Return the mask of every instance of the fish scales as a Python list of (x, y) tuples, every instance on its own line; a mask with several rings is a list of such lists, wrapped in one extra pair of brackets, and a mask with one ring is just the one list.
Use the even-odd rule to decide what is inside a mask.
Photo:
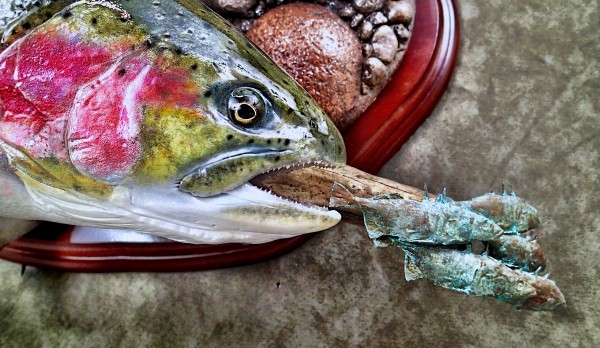
[(403, 199), (399, 196), (389, 195), (382, 195), (369, 198), (362, 198), (352, 195), (345, 187), (336, 183), (333, 188), (330, 206), (337, 207), (349, 205), (357, 207), (363, 212), (364, 221), (371, 239), (379, 239), (383, 237), (393, 237), (405, 242), (448, 245), (453, 244), (464, 244), (474, 240), (483, 241), (495, 240), (505, 232), (491, 220), (471, 211), (449, 202), (445, 203), (433, 200), (418, 201)]
[(485, 256), (472, 254), (468, 251), (461, 251), (436, 247), (418, 246), (400, 242), (394, 244), (403, 249), (406, 256), (405, 265), (405, 276), (407, 280), (428, 279), (435, 285), (471, 295), (480, 296), (490, 296), (509, 303), (519, 308), (538, 310), (551, 310), (565, 303), (564, 295), (552, 280), (530, 273), (512, 269), (499, 261)]

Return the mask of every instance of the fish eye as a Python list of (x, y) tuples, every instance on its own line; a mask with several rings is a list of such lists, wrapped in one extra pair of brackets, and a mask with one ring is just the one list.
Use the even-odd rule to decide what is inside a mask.
[(228, 103), (228, 111), (230, 119), (239, 125), (247, 127), (255, 124), (263, 118), (265, 113), (265, 103), (262, 95), (257, 89), (246, 87), (239, 87), (232, 91)]

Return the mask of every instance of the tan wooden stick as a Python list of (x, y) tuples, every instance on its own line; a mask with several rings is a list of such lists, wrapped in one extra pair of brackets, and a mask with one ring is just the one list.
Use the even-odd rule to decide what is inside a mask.
[[(295, 167), (265, 174), (252, 179), (251, 183), (263, 189), (269, 190), (282, 197), (302, 203), (327, 207), (329, 204), (330, 192), (334, 182), (338, 182), (350, 190), (354, 195), (367, 198), (379, 195), (392, 193), (401, 195), (404, 199), (417, 200), (422, 200), (425, 192), (419, 189), (369, 174), (347, 165), (335, 167), (323, 167), (313, 166)], [(350, 222), (362, 224), (362, 215), (359, 209), (352, 208), (339, 209), (343, 214), (344, 218)], [(434, 195), (428, 196), (435, 199)]]

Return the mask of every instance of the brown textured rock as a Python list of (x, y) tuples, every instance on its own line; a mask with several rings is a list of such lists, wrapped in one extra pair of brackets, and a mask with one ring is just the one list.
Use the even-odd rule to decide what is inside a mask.
[(364, 21), (363, 21), (357, 32), (360, 39), (365, 40), (369, 39), (372, 35), (373, 33), (374, 27), (372, 23), (366, 20)]
[(247, 33), (248, 37), (260, 47), (306, 89), (331, 117), (338, 127), (343, 128), (348, 113), (354, 109), (356, 101), (360, 95), (362, 62), (361, 44), (353, 31), (339, 16), (322, 6), (305, 3), (293, 3), (275, 8), (256, 20)]
[(213, 9), (218, 12), (242, 14), (250, 10), (254, 6), (255, 6), (258, 0), (203, 0), (207, 5)]
[(371, 87), (376, 86), (384, 82), (386, 78), (386, 73), (387, 71), (385, 65), (378, 58), (372, 57), (366, 60), (365, 64), (365, 68), (363, 74), (363, 79), (367, 85)]
[(375, 56), (385, 63), (388, 64), (392, 62), (398, 49), (398, 40), (392, 28), (386, 25), (378, 27), (373, 35), (372, 42), (373, 50)]
[(386, 13), (388, 18), (391, 23), (397, 23), (410, 24), (414, 16), (415, 11), (414, 6), (412, 3), (405, 1), (391, 1), (387, 4)]
[(357, 8), (359, 12), (364, 13), (369, 13), (383, 8), (386, 2), (385, 0), (353, 0), (353, 5)]

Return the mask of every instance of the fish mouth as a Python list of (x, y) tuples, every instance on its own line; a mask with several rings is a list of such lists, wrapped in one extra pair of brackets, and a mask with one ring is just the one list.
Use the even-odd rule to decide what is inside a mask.
[(220, 154), (209, 159), (197, 167), (195, 171), (201, 170), (205, 170), (210, 167), (213, 166), (226, 163), (228, 161), (234, 160), (240, 158), (249, 158), (263, 156), (274, 156), (281, 155), (290, 154), (294, 151), (287, 149), (280, 149), (270, 148), (262, 150), (256, 151), (250, 151), (244, 147), (239, 149), (230, 151)]
[[(193, 196), (203, 198), (215, 196), (230, 191), (243, 184), (249, 182), (257, 176), (272, 175), (279, 171), (308, 166), (332, 166), (329, 162), (321, 161), (316, 154), (307, 157), (299, 162), (297, 152), (292, 149), (280, 149), (271, 147), (269, 148), (255, 149), (241, 148), (228, 151), (217, 155), (206, 160), (186, 175), (176, 184), (178, 189)], [(269, 187), (260, 187), (268, 191)]]
[[(313, 183), (310, 182), (310, 178), (299, 177), (289, 180), (289, 173), (308, 168), (332, 169), (337, 166), (326, 161), (311, 160), (303, 161), (260, 170), (235, 187), (246, 184), (250, 185), (271, 196), (284, 201), (289, 204), (322, 211), (329, 211), (328, 204), (324, 203), (322, 199), (312, 199), (309, 192)], [(269, 149), (251, 152), (246, 149), (239, 149), (220, 154), (206, 161), (181, 180), (178, 185), (178, 189), (199, 198), (205, 198), (218, 195), (204, 195), (203, 192), (198, 192), (198, 180), (207, 177), (211, 169), (220, 168), (225, 168), (241, 159), (268, 159), (272, 158), (280, 161), (283, 156), (294, 154), (292, 150)], [(285, 184), (279, 181), (279, 175), (285, 179)], [(329, 195), (329, 192), (319, 192), (320, 195)], [(228, 190), (217, 194), (227, 193), (232, 190)], [(206, 181), (206, 183), (215, 184), (212, 182)]]
[(329, 199), (323, 200), (321, 196), (330, 196), (330, 190), (323, 191), (323, 185), (316, 185), (314, 181), (318, 178), (310, 177), (305, 177), (301, 175), (293, 175), (296, 173), (302, 173), (301, 169), (307, 169), (311, 168), (318, 169), (335, 169), (337, 165), (322, 161), (308, 161), (306, 162), (293, 164), (275, 168), (259, 174), (251, 179), (248, 183), (262, 191), (291, 203), (322, 210), (330, 210), (328, 203)]
[[(263, 243), (277, 239), (293, 237), (302, 234), (321, 231), (337, 224), (341, 219), (340, 213), (325, 206), (301, 199), (279, 195), (267, 185), (262, 184), (261, 179), (277, 177), (278, 173), (309, 167), (333, 167), (332, 164), (320, 161), (306, 161), (301, 163), (285, 164), (278, 167), (265, 169), (241, 184), (232, 189), (219, 194), (208, 197), (199, 197), (193, 193), (186, 196), (194, 200), (199, 206), (194, 207), (195, 204), (183, 204), (187, 199), (180, 197), (177, 204), (181, 207), (180, 211), (187, 209), (210, 210), (214, 212), (211, 216), (204, 221), (198, 223), (209, 225), (208, 232), (214, 235), (211, 240), (191, 238), (187, 235), (177, 234), (161, 234), (168, 238), (179, 241), (195, 243), (199, 242), (212, 244), (226, 242)], [(223, 162), (231, 161), (238, 157), (245, 156), (241, 151), (235, 156), (224, 156), (219, 160), (206, 161), (207, 166), (199, 167), (200, 171)], [(277, 155), (283, 151), (264, 151), (260, 153), (251, 153), (255, 156), (267, 153)], [(302, 191), (308, 183), (298, 184), (297, 190)], [(207, 221), (216, 219), (214, 223)], [(289, 182), (292, 186), (296, 184)]]

